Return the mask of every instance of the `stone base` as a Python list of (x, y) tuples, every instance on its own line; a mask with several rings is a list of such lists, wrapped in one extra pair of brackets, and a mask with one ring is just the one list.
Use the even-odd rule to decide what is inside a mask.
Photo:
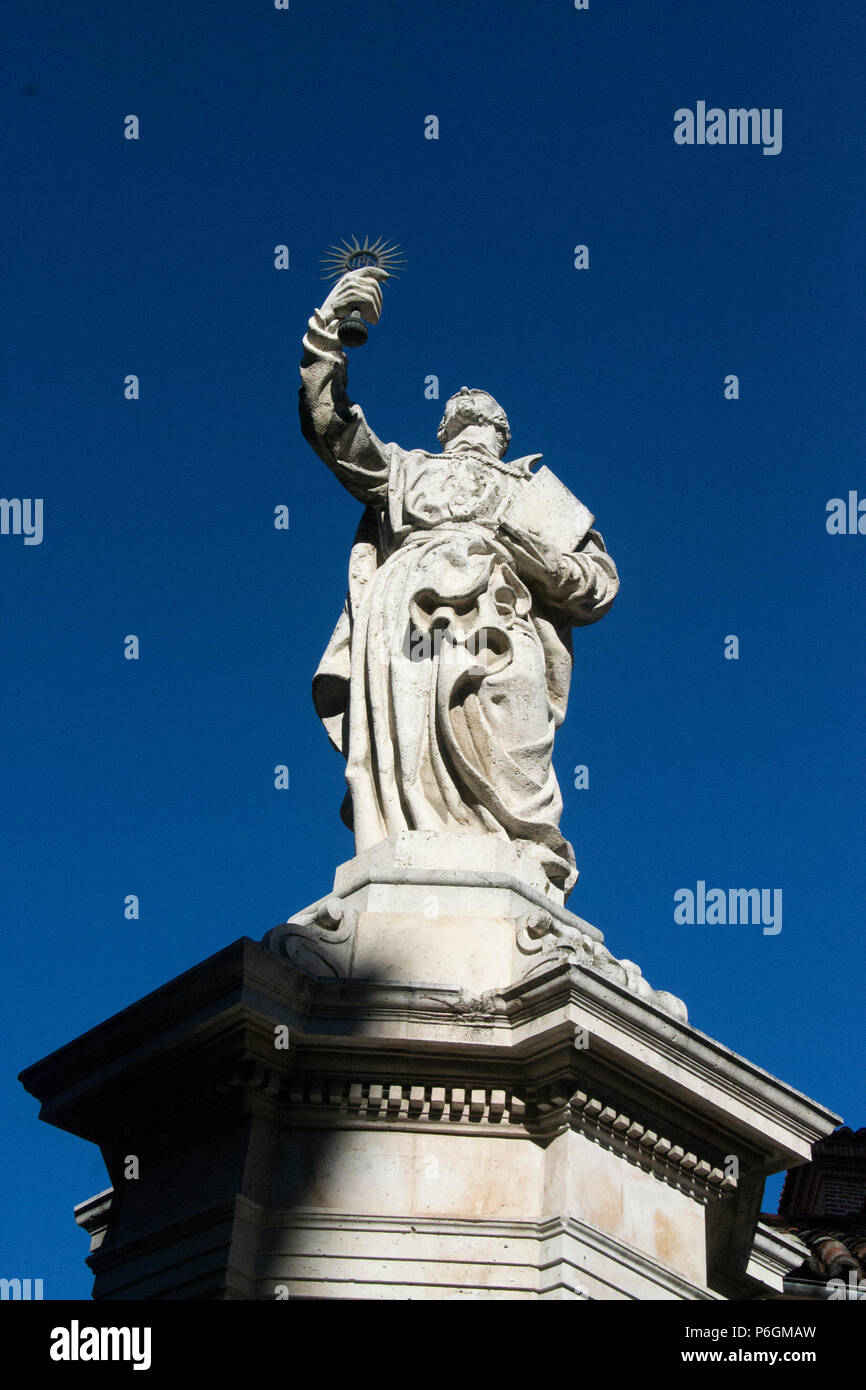
[[(90, 1233), (95, 1299), (714, 1299), (750, 1297), (780, 1285), (793, 1254), (756, 1226), (765, 1175), (809, 1159), (812, 1142), (834, 1128), (836, 1117), (696, 1030), (628, 985), (627, 963), (580, 964), (572, 942), (491, 988), (483, 961), (463, 988), (436, 983), (440, 964), (430, 964), (426, 980), (394, 980), (374, 934), (349, 951), (346, 972), (305, 973), (284, 954), (288, 923), (259, 944), (244, 938), (34, 1066), (21, 1079), (42, 1102), (42, 1118), (100, 1145), (113, 1188), (77, 1208), (77, 1219)], [(380, 913), (379, 890), (406, 889), (377, 879), (375, 857), (362, 872), (337, 871), (347, 910), (315, 908), (312, 931), (344, 931), (350, 911)], [(497, 881), (488, 889), (536, 907), (524, 888)], [(471, 962), (473, 934), (464, 921), (447, 935), (448, 951), (462, 932)], [(489, 901), (477, 924), (501, 922)], [(500, 920), (514, 936), (513, 901)], [(596, 947), (599, 933), (578, 933)]]
[(567, 910), (534, 858), (499, 837), (405, 831), (337, 868), (332, 893), (299, 912), (269, 934), (265, 943), (313, 978), (352, 979), (449, 987), (457, 980), (466, 994), (481, 996), (545, 968), (553, 960), (569, 960), (607, 976), (683, 1021), (688, 1016), (684, 1002), (667, 992), (653, 990), (633, 962), (616, 960), (605, 947), (601, 931)]

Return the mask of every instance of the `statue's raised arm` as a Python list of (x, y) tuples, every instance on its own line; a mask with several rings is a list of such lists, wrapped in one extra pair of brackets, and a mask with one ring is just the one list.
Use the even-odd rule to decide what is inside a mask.
[(386, 497), (390, 467), (395, 446), (383, 443), (368, 426), (361, 407), (351, 401), (347, 393), (347, 359), (338, 336), (338, 323), (355, 311), (372, 324), (378, 323), (382, 307), (381, 281), (388, 278), (387, 272), (373, 265), (343, 274), (321, 307), (313, 311), (303, 342), (304, 351), (301, 366), (300, 411), (303, 435), (353, 496), (369, 505), (382, 505)]

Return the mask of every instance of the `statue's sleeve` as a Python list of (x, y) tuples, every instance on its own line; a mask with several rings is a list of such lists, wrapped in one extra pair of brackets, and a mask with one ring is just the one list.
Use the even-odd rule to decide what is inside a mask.
[(347, 393), (347, 360), (336, 335), (316, 309), (310, 320), (303, 342), (304, 352), (301, 364), (300, 413), (303, 434), (319, 457), (325, 462), (351, 494), (366, 505), (382, 507), (387, 500), (389, 473), (396, 456), (404, 453), (397, 445), (383, 443), (369, 427), (361, 407), (350, 400)]
[(600, 533), (591, 528), (577, 549), (562, 557), (557, 573), (552, 576), (548, 596), (557, 609), (566, 613), (573, 625), (587, 625), (599, 620), (610, 608), (619, 590), (619, 577), (612, 557), (607, 553)]

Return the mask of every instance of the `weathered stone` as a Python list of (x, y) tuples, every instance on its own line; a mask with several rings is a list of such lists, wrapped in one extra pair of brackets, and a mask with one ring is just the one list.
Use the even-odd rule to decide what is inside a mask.
[[(684, 1002), (669, 992), (653, 990), (633, 962), (619, 963), (603, 945), (602, 932), (565, 908), (520, 847), (487, 835), (403, 831), (336, 869), (333, 891), (271, 931), (266, 939), (268, 946), (310, 976), (324, 978), (351, 978), (441, 986), (460, 981), (467, 1000), (481, 1000), (518, 979), (530, 977), (562, 959), (601, 975), (683, 1021), (688, 1016)], [(322, 926), (324, 911), (339, 929)], [(483, 1013), (485, 1005), (466, 1005)]]
[[(22, 1079), (43, 1102), (43, 1118), (99, 1143), (122, 1203), (108, 1192), (79, 1208), (79, 1220), (91, 1235), (96, 1298), (273, 1298), (279, 1284), (296, 1296), (379, 1299), (709, 1299), (747, 1297), (776, 1286), (797, 1252), (759, 1228), (752, 1255), (741, 1234), (755, 1229), (765, 1174), (807, 1160), (814, 1139), (832, 1129), (835, 1117), (710, 1039), (603, 976), (562, 961), (497, 993), (493, 1012), (468, 1015), (453, 1007), (460, 991), (362, 980), (312, 981), (268, 950), (243, 939), (28, 1070)], [(578, 1053), (571, 1042), (575, 1014), (589, 1022), (593, 1046)], [(740, 1156), (739, 1182), (717, 1181), (729, 1151)], [(131, 1151), (139, 1155), (141, 1179), (125, 1183), (122, 1158)], [(287, 1026), (294, 1043), (288, 1052), (274, 1047), (274, 1025)]]
[(554, 733), (565, 714), (571, 666), (569, 629), (597, 621), (609, 610), (619, 588), (619, 576), (588, 511), (546, 467), (532, 474), (540, 454), (505, 461), (510, 435), (505, 413), (486, 392), (463, 389), (448, 401), (438, 435), (443, 453), (382, 443), (347, 394), (347, 359), (339, 338), (340, 323), (355, 313), (376, 324), (382, 305), (381, 269), (366, 267), (345, 273), (309, 320), (301, 369), (301, 419), (305, 437), (343, 485), (365, 508), (350, 557), (348, 598), (314, 681), (314, 701), (330, 737), (346, 758), (352, 822), (358, 855), (404, 830), (432, 830), (497, 838), (518, 845), (561, 896), (577, 879), (573, 850), (558, 830), (563, 803), (552, 764)]

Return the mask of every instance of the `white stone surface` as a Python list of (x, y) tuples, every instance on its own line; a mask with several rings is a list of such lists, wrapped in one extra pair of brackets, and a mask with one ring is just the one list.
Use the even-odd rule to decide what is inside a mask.
[[(241, 940), (38, 1064), (25, 1075), (47, 1118), (114, 1151), (119, 1132), (141, 1158), (141, 1181), (82, 1205), (78, 1217), (90, 1235), (99, 1298), (276, 1298), (284, 1295), (385, 1300), (719, 1300), (771, 1293), (801, 1253), (789, 1239), (758, 1225), (764, 1175), (802, 1162), (838, 1118), (729, 1050), (599, 972), (552, 959), (537, 973), (477, 998), (465, 990), (354, 979), (314, 981), (250, 940)], [(730, 1154), (739, 1160), (736, 1180), (724, 1172)]]
[(456, 985), (477, 996), (544, 971), (552, 962), (567, 960), (599, 973), (677, 1018), (687, 1018), (685, 1003), (669, 992), (654, 990), (634, 962), (617, 960), (604, 946), (602, 932), (565, 908), (560, 897), (522, 847), (488, 835), (403, 831), (337, 868), (333, 893), (295, 914), (269, 938), (274, 948), (309, 974), (407, 984)]
[(398, 882), (395, 873), (407, 884), (413, 883), (412, 870), (429, 870), (477, 875), (478, 886), (494, 885), (496, 876), (508, 876), (544, 894), (547, 900), (562, 904), (562, 894), (552, 887), (534, 855), (528, 853), (525, 847), (493, 835), (486, 835), (464, 830), (459, 832), (435, 831), (401, 832), (384, 840), (337, 868), (334, 881), (334, 893), (344, 898), (363, 882)]
[(346, 757), (351, 817), (358, 855), (402, 831), (457, 832), (515, 843), (560, 895), (569, 891), (577, 877), (573, 850), (559, 830), (563, 802), (551, 761), (555, 731), (565, 716), (571, 673), (570, 628), (597, 621), (608, 611), (619, 588), (617, 572), (588, 511), (548, 469), (531, 474), (540, 454), (505, 461), (510, 436), (504, 412), (487, 393), (464, 388), (448, 401), (439, 433), (442, 454), (380, 441), (347, 393), (347, 359), (337, 335), (338, 322), (353, 311), (375, 324), (381, 312), (383, 272), (370, 267), (345, 274), (309, 321), (301, 369), (301, 416), (305, 437), (347, 490), (365, 507), (350, 559), (348, 597), (314, 681), (314, 700), (330, 737)]

